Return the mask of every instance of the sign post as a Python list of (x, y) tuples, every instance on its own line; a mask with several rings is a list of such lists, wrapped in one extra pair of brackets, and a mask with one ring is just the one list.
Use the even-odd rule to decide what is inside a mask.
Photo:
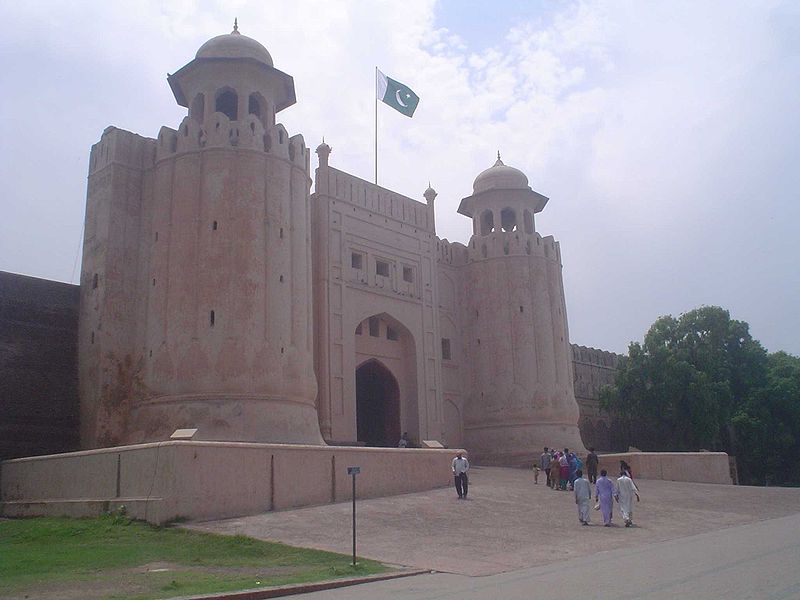
[(360, 466), (353, 466), (351, 467), (347, 467), (347, 473), (352, 476), (352, 565), (356, 567), (356, 475), (360, 473)]

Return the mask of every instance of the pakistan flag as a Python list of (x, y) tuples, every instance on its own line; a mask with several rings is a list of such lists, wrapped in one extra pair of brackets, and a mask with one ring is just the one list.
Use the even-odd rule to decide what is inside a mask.
[(419, 102), (419, 98), (416, 93), (407, 86), (399, 82), (384, 75), (380, 70), (376, 69), (376, 90), (377, 98), (401, 113), (411, 118)]

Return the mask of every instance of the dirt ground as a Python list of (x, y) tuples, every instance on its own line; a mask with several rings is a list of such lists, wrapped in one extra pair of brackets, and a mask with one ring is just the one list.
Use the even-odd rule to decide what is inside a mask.
[[(649, 480), (638, 480), (642, 501), (635, 506), (634, 527), (602, 527), (599, 513), (592, 511), (593, 526), (581, 527), (572, 493), (549, 490), (542, 482), (535, 486), (531, 470), (498, 468), (472, 468), (468, 501), (458, 500), (453, 488), (359, 501), (357, 509), (358, 555), (384, 562), (474, 576), (494, 574), (549, 563), (618, 548), (648, 544), (800, 512), (800, 489), (732, 486)], [(351, 504), (341, 503), (221, 521), (189, 524), (191, 528), (219, 533), (240, 534), (302, 546), (347, 553), (351, 551)]]

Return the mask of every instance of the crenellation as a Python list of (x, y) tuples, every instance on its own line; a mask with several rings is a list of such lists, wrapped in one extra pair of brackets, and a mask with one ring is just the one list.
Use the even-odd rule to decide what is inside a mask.
[(155, 140), (138, 135), (109, 125), (104, 131), (99, 142), (93, 146), (90, 153), (89, 174), (95, 173), (111, 164), (117, 164), (129, 168), (139, 170), (151, 167), (154, 161)]
[(467, 261), (472, 262), (509, 256), (525, 256), (540, 257), (560, 263), (560, 251), (558, 245), (551, 236), (543, 239), (538, 233), (528, 234), (515, 231), (511, 232), (497, 232), (482, 236), (474, 236), (469, 245), (464, 248)]
[(318, 186), (319, 191), (323, 190), (338, 201), (346, 203), (356, 208), (366, 209), (370, 212), (398, 221), (417, 230), (432, 233), (426, 204), (378, 186), (331, 167), (318, 168), (317, 180), (325, 187)]
[(159, 131), (157, 142), (156, 161), (159, 161), (166, 157), (172, 156), (177, 152), (178, 146), (178, 131), (166, 126), (162, 126)]

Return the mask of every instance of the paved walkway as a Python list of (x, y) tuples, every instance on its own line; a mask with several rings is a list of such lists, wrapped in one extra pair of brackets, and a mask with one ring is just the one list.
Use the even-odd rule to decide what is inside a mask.
[(800, 596), (800, 514), (743, 525), (630, 549), (623, 548), (542, 566), (478, 578), (438, 573), (298, 595), (296, 600), (484, 600), (488, 598), (507, 600), (558, 600), (570, 599), (603, 600), (797, 600)]
[[(358, 555), (385, 562), (472, 576), (493, 575), (620, 548), (630, 548), (800, 512), (800, 489), (747, 487), (645, 480), (638, 481), (643, 499), (635, 508), (633, 528), (597, 526), (601, 515), (592, 511), (593, 527), (580, 527), (572, 493), (551, 491), (541, 483), (534, 485), (531, 471), (499, 468), (475, 468), (471, 469), (469, 501), (458, 500), (453, 488), (382, 498), (358, 501)], [(192, 529), (237, 534), (344, 553), (351, 553), (351, 504), (342, 503), (190, 525)]]

